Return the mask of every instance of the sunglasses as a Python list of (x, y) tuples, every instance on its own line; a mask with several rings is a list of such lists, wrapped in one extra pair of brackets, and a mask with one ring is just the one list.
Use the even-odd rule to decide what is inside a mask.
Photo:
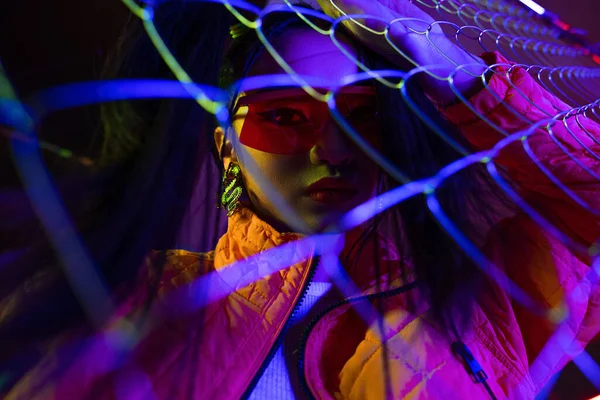
[[(315, 145), (328, 124), (335, 122), (326, 103), (315, 99), (300, 88), (286, 88), (250, 93), (239, 98), (234, 108), (234, 119), (244, 119), (239, 135), (240, 142), (248, 147), (268, 153), (287, 155), (301, 154), (310, 151)], [(351, 86), (343, 89), (334, 95), (337, 110), (358, 133), (375, 146), (379, 146), (380, 125), (375, 88), (368, 86)], [(236, 113), (241, 107), (247, 107), (246, 114)]]

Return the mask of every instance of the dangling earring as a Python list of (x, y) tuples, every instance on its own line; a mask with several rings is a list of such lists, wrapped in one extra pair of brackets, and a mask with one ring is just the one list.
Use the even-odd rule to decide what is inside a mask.
[(223, 190), (220, 201), (221, 202), (221, 206), (227, 210), (227, 217), (231, 216), (236, 210), (238, 205), (238, 201), (241, 196), (243, 191), (240, 167), (236, 164), (230, 163), (226, 171), (224, 172), (222, 180), (222, 186)]

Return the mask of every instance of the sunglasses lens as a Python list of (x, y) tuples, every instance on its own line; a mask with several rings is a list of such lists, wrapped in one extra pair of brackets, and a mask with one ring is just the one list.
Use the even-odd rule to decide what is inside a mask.
[(241, 143), (254, 149), (270, 153), (289, 155), (307, 152), (313, 147), (317, 140), (319, 128), (323, 119), (328, 117), (328, 111), (326, 105), (312, 98), (301, 89), (278, 89), (245, 95), (238, 100), (238, 106), (234, 119), (234, 126), (238, 131)]
[[(270, 153), (288, 155), (299, 154), (307, 152), (317, 143), (323, 127), (333, 121), (329, 110), (326, 104), (313, 98), (300, 89), (283, 89), (246, 95), (238, 100), (238, 106), (234, 119), (234, 126), (238, 131), (241, 143), (254, 149)], [(377, 114), (375, 97), (373, 93), (342, 93), (336, 99), (339, 110), (345, 119), (361, 134), (378, 136)]]
[(244, 121), (240, 134), (240, 142), (245, 145), (254, 149), (270, 153), (289, 155), (303, 153), (308, 151), (316, 144), (317, 128), (309, 121), (300, 121), (301, 117), (298, 110), (290, 107), (284, 107), (272, 109), (268, 109), (258, 106), (249, 106), (247, 115)]
[(353, 131), (361, 136), (377, 148), (379, 148), (381, 129), (376, 96), (372, 93), (342, 93), (335, 94), (335, 102), (338, 113), (341, 117), (342, 121), (351, 127)]

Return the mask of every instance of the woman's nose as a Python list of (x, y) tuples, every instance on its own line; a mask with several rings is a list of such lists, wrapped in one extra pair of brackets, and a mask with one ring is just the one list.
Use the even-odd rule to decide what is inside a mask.
[(349, 163), (354, 159), (354, 155), (352, 151), (352, 144), (343, 130), (337, 125), (333, 119), (329, 119), (320, 129), (317, 141), (311, 150), (311, 162), (316, 165), (324, 163), (334, 166), (341, 166)]

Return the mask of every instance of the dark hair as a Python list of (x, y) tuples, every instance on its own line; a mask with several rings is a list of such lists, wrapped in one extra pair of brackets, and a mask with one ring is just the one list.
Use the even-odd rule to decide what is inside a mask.
[[(213, 117), (192, 101), (146, 100), (107, 104), (103, 109), (103, 153), (99, 163), (102, 167), (86, 175), (57, 182), (57, 188), (77, 226), (101, 277), (116, 303), (136, 285), (140, 274), (150, 274), (154, 279), (150, 285), (156, 287), (163, 263), (152, 263), (153, 272), (142, 267), (144, 258), (150, 250), (181, 247), (178, 235), (202, 164), (208, 159), (211, 167)], [(0, 271), (0, 344), (0, 393), (7, 391), (44, 353), (48, 341), (65, 331), (76, 329), (86, 332), (93, 329), (61, 268), (60, 264), (23, 191), (2, 192), (0, 212), (10, 223), (2, 225), (2, 237), (11, 237), (10, 248), (3, 248)], [(169, 47), (175, 49), (180, 61), (196, 82), (216, 86), (227, 32), (232, 20), (230, 13), (217, 4), (168, 3), (155, 12), (155, 24)], [(106, 78), (149, 78), (174, 79), (146, 34), (139, 19), (132, 18), (108, 63)], [(217, 215), (214, 203), (208, 201), (198, 213), (213, 216)]]
[[(422, 194), (406, 200), (374, 219), (369, 227), (353, 246), (347, 259), (342, 261), (346, 268), (352, 268), (351, 261), (364, 248), (363, 243), (376, 231), (386, 229), (389, 236), (396, 241), (399, 249), (411, 259), (419, 286), (427, 296), (434, 316), (443, 329), (456, 333), (469, 323), (474, 299), (482, 279), (482, 271), (442, 228), (427, 206)], [(399, 90), (377, 84), (377, 94), (382, 122), (383, 155), (413, 180), (431, 177), (447, 165), (463, 157), (423, 122), (421, 118), (411, 110)], [(482, 245), (489, 227), (512, 211), (511, 205), (484, 170), (484, 164), (479, 164), (457, 173), (437, 189), (437, 198), (445, 214), (476, 244)], [(234, 40), (225, 57), (220, 77), (221, 87), (227, 87), (247, 74), (258, 56), (266, 51), (253, 30)], [(467, 149), (471, 148), (456, 128), (443, 118), (438, 110), (414, 81), (406, 83), (409, 97), (424, 114), (454, 140)], [(283, 35), (288, 28), (311, 28), (293, 13), (282, 13), (267, 24), (263, 23), (262, 28), (266, 37), (271, 39)], [(352, 39), (341, 27), (339, 32), (350, 40), (363, 63), (372, 70), (398, 69), (385, 59)], [(382, 174), (380, 189), (384, 192), (401, 185), (387, 174)], [(375, 254), (374, 265), (378, 271), (379, 258)], [(408, 271), (404, 270), (401, 275), (406, 278)]]

